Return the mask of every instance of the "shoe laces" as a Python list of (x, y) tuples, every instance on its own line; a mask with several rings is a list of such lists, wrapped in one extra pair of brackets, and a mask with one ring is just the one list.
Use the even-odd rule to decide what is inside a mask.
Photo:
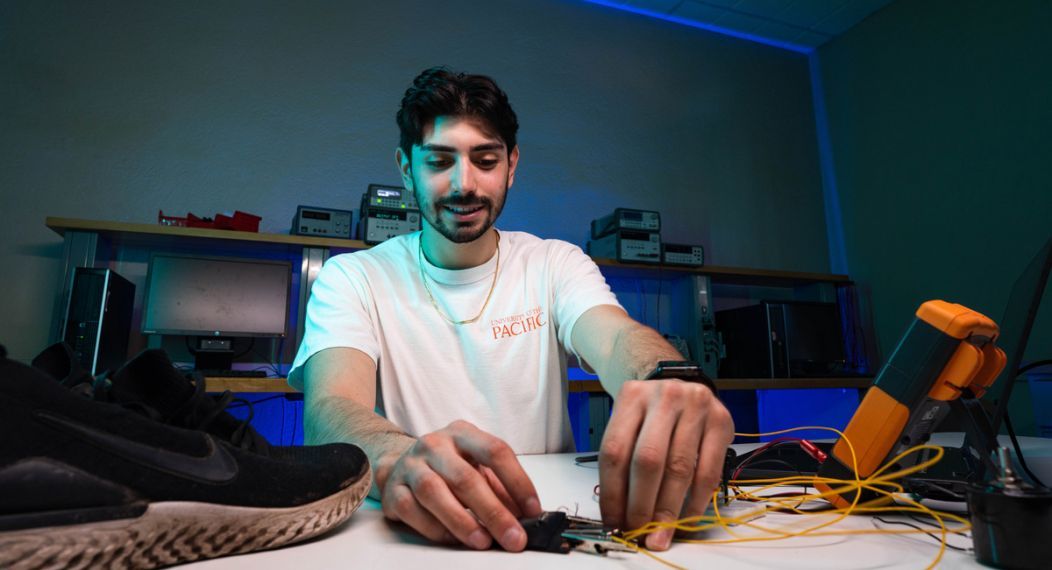
[(231, 403), (236, 403), (247, 407), (247, 417), (237, 422), (237, 426), (230, 435), (230, 443), (247, 450), (266, 451), (269, 447), (268, 442), (249, 425), (255, 414), (252, 404), (249, 400), (237, 397), (228, 390), (215, 397), (208, 396), (205, 389), (206, 381), (203, 375), (196, 371), (192, 373), (194, 393), (172, 413), (173, 418), (183, 418), (185, 427), (204, 431), (223, 414)]
[(270, 447), (269, 443), (251, 427), (250, 423), (254, 416), (252, 402), (242, 398), (238, 398), (228, 390), (213, 398), (205, 391), (205, 378), (197, 372), (193, 372), (194, 392), (186, 401), (166, 416), (162, 412), (145, 402), (138, 400), (121, 400), (114, 395), (113, 385), (109, 378), (113, 371), (107, 370), (95, 377), (82, 377), (66, 386), (73, 392), (89, 399), (118, 405), (158, 422), (197, 431), (206, 431), (226, 410), (231, 403), (236, 403), (246, 406), (248, 411), (245, 419), (237, 420), (237, 426), (231, 433), (228, 442), (244, 450), (267, 454)]

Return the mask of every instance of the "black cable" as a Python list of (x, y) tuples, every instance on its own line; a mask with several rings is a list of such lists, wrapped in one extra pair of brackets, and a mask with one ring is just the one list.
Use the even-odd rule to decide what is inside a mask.
[(642, 279), (637, 282), (637, 290), (639, 301), (640, 307), (642, 314), (641, 322), (647, 325), (647, 305), (645, 295), (645, 289), (643, 285), (643, 281)]
[(256, 400), (251, 401), (240, 399), (233, 401), (228, 407), (228, 409), (233, 408), (237, 408), (254, 405), (262, 403), (279, 398), (283, 398), (285, 394), (277, 394), (279, 395), (270, 396)]
[[(735, 471), (743, 471), (747, 465), (753, 464), (756, 458), (773, 451), (782, 446), (789, 445), (800, 448), (800, 441), (796, 439), (776, 442), (765, 448), (759, 448), (750, 453), (739, 463), (735, 467)], [(798, 466), (794, 466), (786, 461), (780, 461), (782, 463), (790, 467), (790, 471), (803, 475)], [(775, 459), (761, 460), (764, 461), (779, 461)], [(814, 459), (816, 466), (819, 463), (817, 459)], [(802, 448), (800, 452), (804, 453)]]
[(299, 406), (293, 404), (293, 412), (292, 435), (290, 444), (295, 446), (297, 429), (299, 420), (298, 419)]
[[(1007, 405), (1005, 405), (1003, 420), (1020, 465), (1026, 474), (1037, 484), (1042, 487), (1046, 487), (1042, 481), (1034, 474), (1027, 464), (1023, 454), (1013, 425), (1011, 421)], [(1012, 381), (1030, 370), (1052, 364), (1052, 360), (1047, 359), (1033, 362), (1018, 369)]]
[(1017, 457), (1021, 466), (1028, 476), (1037, 484), (1042, 487), (1046, 487), (1042, 481), (1032, 472), (1028, 466), (1024, 457), (1009, 415), (1006, 407), (1004, 417), (1004, 422)]
[(663, 269), (663, 265), (659, 265), (658, 270), (658, 280), (659, 284), (656, 302), (657, 324), (657, 329), (660, 334), (661, 328), (661, 298), (663, 291), (663, 277), (662, 273)]
[[(938, 526), (938, 519), (930, 515), (921, 513), (904, 513), (904, 515), (921, 524), (927, 524), (933, 526)], [(968, 531), (955, 531), (947, 529), (947, 532), (970, 538)]]
[(1049, 365), (1052, 365), (1052, 359), (1042, 360), (1033, 362), (1029, 364), (1018, 369), (1016, 376), (1017, 377), (1032, 369), (1041, 367)]
[(277, 358), (277, 362), (271, 362), (274, 366), (275, 372), (277, 377), (282, 377), (282, 372), (281, 370), (284, 346), (286, 338), (285, 337), (281, 337), (278, 343), (278, 346), (276, 354)]
[[(757, 465), (772, 464), (777, 464), (787, 467), (789, 471), (797, 473), (798, 476), (805, 477), (807, 476), (799, 468), (784, 460), (771, 458), (766, 459), (761, 459), (750, 462), (745, 462), (736, 468), (745, 471), (745, 463), (748, 463), (751, 468), (756, 469)], [(747, 478), (746, 480), (735, 479), (740, 483), (748, 482)], [(807, 485), (803, 485), (806, 490)]]
[[(938, 536), (920, 526), (904, 521), (890, 521), (878, 516), (873, 516), (874, 519), (889, 525), (904, 525), (921, 531), (928, 536), (942, 544), (944, 543), (944, 541)], [(945, 542), (945, 546), (952, 549), (963, 552), (970, 552), (970, 549), (956, 546)], [(874, 525), (878, 530), (881, 528), (874, 523)], [(963, 534), (961, 533), (953, 533), (956, 534)]]
[(282, 377), (281, 367), (281, 357), (285, 339), (281, 338), (278, 344), (277, 353), (279, 361), (275, 362), (258, 350), (253, 350), (253, 353), (264, 361), (265, 366), (257, 368), (254, 370), (266, 369), (275, 375), (273, 376), (278, 378)]
[(281, 430), (280, 432), (281, 436), (281, 441), (284, 442), (285, 428), (285, 422), (287, 413), (286, 404), (288, 400), (283, 398), (282, 405), (282, 412), (281, 417), (282, 415)]
[[(964, 502), (968, 499), (966, 496), (953, 490), (953, 489), (930, 480), (918, 479), (908, 477), (904, 479), (907, 489), (911, 492), (923, 498), (934, 499), (950, 502)], [(933, 490), (943, 494), (937, 496), (931, 492)]]
[[(236, 354), (232, 357), (232, 360), (236, 360), (244, 356), (252, 351), (255, 345), (255, 337), (249, 337), (250, 342), (248, 348), (240, 353)], [(233, 340), (232, 343), (233, 346)]]

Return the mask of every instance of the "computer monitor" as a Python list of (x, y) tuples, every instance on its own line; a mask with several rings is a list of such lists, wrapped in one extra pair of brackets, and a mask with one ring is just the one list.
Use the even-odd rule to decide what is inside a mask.
[[(158, 254), (153, 254), (149, 263), (142, 318), (142, 333), (147, 334), (195, 336), (199, 338), (197, 349), (197, 368), (229, 368), (232, 337), (285, 337), (288, 333), (291, 278), (291, 262), (281, 261)], [(212, 352), (217, 358), (202, 366), (202, 352)]]
[(1050, 238), (1034, 257), (1013, 286), (1004, 314), (1000, 323), (1002, 333), (997, 343), (1004, 348), (1008, 356), (1007, 364), (987, 397), (997, 403), (992, 422), (994, 430), (998, 431), (1004, 419), (1013, 388), (1022, 366), (1029, 339), (1052, 269), (1052, 238)]

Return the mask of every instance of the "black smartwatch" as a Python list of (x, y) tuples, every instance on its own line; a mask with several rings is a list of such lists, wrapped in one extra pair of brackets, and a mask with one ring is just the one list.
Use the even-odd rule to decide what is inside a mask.
[(716, 386), (712, 379), (707, 376), (701, 369), (697, 363), (690, 361), (659, 361), (654, 369), (646, 376), (644, 380), (665, 379), (677, 379), (688, 382), (700, 383), (708, 387), (712, 391), (714, 395), (718, 396), (718, 391)]

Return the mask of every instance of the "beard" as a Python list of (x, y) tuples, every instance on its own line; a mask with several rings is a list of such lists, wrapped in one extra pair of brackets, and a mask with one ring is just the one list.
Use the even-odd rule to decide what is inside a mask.
[[(505, 203), (508, 187), (506, 178), (503, 191), (497, 200), (482, 196), (473, 191), (466, 194), (453, 194), (432, 202), (425, 202), (418, 189), (422, 186), (414, 179), (414, 195), (426, 223), (451, 242), (460, 244), (473, 242), (483, 236), (492, 227), (502, 211)], [(462, 222), (450, 218), (447, 207), (462, 208), (481, 208), (482, 214), (480, 219)]]

